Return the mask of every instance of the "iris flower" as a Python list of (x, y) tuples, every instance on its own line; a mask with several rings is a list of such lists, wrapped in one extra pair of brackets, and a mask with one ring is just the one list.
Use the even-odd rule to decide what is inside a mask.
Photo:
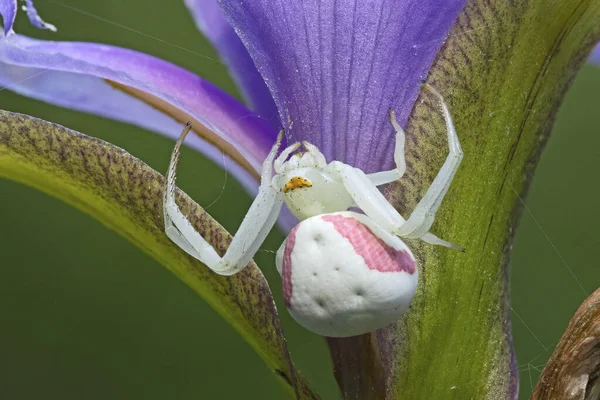
[[(427, 188), (445, 155), (444, 128), (438, 104), (421, 91), (424, 80), (439, 89), (450, 105), (466, 157), (432, 231), (468, 249), (464, 254), (409, 241), (421, 263), (421, 282), (413, 306), (399, 322), (369, 335), (344, 339), (328, 339), (338, 384), (345, 398), (373, 399), (394, 398), (517, 398), (518, 380), (510, 333), (506, 258), (519, 205), (517, 192), (524, 192), (562, 96), (599, 37), (600, 1), (539, 1), (498, 3), (479, 0), (284, 0), (184, 0), (199, 28), (219, 52), (244, 97), (244, 104), (209, 82), (163, 59), (106, 44), (36, 40), (14, 32), (13, 25), (18, 9), (17, 0), (0, 0), (0, 10), (4, 23), (0, 41), (0, 85), (21, 94), (61, 106), (123, 121), (172, 137), (178, 135), (184, 122), (191, 120), (195, 134), (185, 142), (220, 164), (222, 150), (229, 156), (228, 170), (251, 192), (255, 191), (261, 164), (281, 127), (288, 142), (306, 140), (318, 147), (329, 161), (339, 160), (370, 173), (392, 168), (394, 135), (387, 116), (392, 107), (407, 132), (407, 173), (400, 183), (385, 188), (385, 194), (404, 214), (411, 209)], [(170, 243), (163, 233), (160, 206), (162, 178), (138, 160), (113, 146), (29, 117), (3, 112), (0, 116), (0, 175), (31, 184), (82, 208), (127, 237), (169, 268), (214, 306), (240, 332), (297, 398), (317, 397), (291, 360), (267, 282), (254, 265), (235, 277), (218, 277)], [(228, 244), (228, 234), (198, 206), (180, 193), (182, 207), (199, 231), (222, 252)], [(30, 0), (24, 5), (31, 23), (42, 29), (56, 29), (41, 19)], [(280, 223), (288, 229), (296, 221), (287, 214)]]

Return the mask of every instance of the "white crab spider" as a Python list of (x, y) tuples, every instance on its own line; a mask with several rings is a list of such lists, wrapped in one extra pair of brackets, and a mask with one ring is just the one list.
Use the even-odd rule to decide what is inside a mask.
[[(223, 257), (219, 256), (214, 249), (191, 225), (174, 202), (175, 174), (181, 144), (191, 127), (188, 123), (175, 146), (167, 174), (164, 202), (165, 230), (169, 238), (189, 254), (202, 262), (215, 272), (222, 275), (232, 275), (243, 269), (251, 260), (274, 225), (284, 201), (300, 222), (291, 232), (277, 252), (276, 266), (282, 276), (286, 306), (294, 318), (307, 329), (324, 336), (339, 337), (353, 336), (378, 329), (396, 320), (407, 308), (416, 290), (418, 272), (412, 252), (399, 237), (418, 238), (432, 244), (461, 249), (428, 232), (462, 159), (463, 155), (449, 111), (441, 95), (431, 86), (425, 85), (441, 102), (448, 132), (449, 155), (426, 193), (406, 221), (376, 187), (400, 179), (405, 171), (404, 143), (405, 134), (390, 109), (390, 119), (396, 133), (395, 169), (371, 174), (338, 161), (327, 162), (316, 146), (306, 142), (291, 144), (276, 158), (282, 138), (282, 131), (263, 164), (259, 192)], [(359, 207), (365, 214), (347, 211), (350, 207)], [(303, 145), (306, 151), (291, 155)]]

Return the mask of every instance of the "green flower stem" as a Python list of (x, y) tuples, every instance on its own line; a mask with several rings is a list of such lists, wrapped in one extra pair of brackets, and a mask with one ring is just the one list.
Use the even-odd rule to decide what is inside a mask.
[[(513, 234), (521, 207), (519, 196), (523, 196), (551, 127), (557, 109), (574, 76), (600, 38), (600, 0), (587, 0), (490, 2), (482, 0), (469, 0), (434, 65), (427, 80), (443, 94), (450, 107), (465, 156), (457, 175), (439, 211), (431, 232), (468, 250), (464, 253), (416, 242), (409, 243), (420, 261), (420, 281), (418, 292), (408, 313), (395, 325), (354, 341), (353, 347), (329, 341), (339, 384), (347, 399), (511, 399), (516, 397), (517, 374), (510, 336), (507, 262)], [(417, 102), (407, 129), (407, 173), (400, 183), (387, 191), (387, 197), (407, 216), (423, 195), (446, 156), (445, 129), (438, 102), (425, 93)], [(336, 363), (342, 347), (344, 358), (365, 360), (374, 376), (367, 376), (361, 363)], [(372, 360), (382, 363), (380, 367), (372, 366)]]

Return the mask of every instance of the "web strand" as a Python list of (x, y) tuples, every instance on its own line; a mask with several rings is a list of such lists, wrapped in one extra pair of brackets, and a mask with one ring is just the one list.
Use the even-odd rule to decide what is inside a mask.
[(509, 306), (511, 310), (519, 320), (530, 333), (534, 338), (540, 345), (544, 350), (547, 353), (548, 349), (533, 331), (525, 322), (520, 316), (514, 309), (513, 307), (509, 305)]
[(45, 69), (43, 70), (23, 79), (15, 82), (13, 82), (3, 87), (0, 87), (0, 92), (4, 90), (9, 89), (14, 85), (17, 85), (44, 74), (50, 71), (47, 69)]
[(207, 210), (215, 204), (217, 203), (217, 201), (221, 199), (221, 198), (224, 194), (226, 187), (228, 179), (227, 157), (226, 157), (224, 152), (222, 152), (222, 161), (224, 173), (224, 180), (223, 185), (219, 194), (215, 200), (211, 202), (208, 206), (204, 207), (205, 210)]
[(586, 298), (589, 294), (585, 289), (580, 281), (575, 274), (573, 270), (566, 261), (540, 224), (518, 193), (513, 187), (512, 189), (525, 209), (539, 229), (551, 246), (555, 252), (577, 284), (581, 290)]
[(57, 0), (47, 0), (50, 2), (58, 5), (80, 14), (126, 30), (142, 36), (159, 42), (206, 59), (216, 63), (222, 66), (226, 65), (219, 60), (201, 53), (194, 51), (190, 49), (154, 36), (122, 24), (110, 20), (70, 5), (61, 2)]

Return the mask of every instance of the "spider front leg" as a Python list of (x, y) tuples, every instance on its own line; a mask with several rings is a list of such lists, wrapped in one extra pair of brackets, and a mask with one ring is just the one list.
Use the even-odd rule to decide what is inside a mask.
[[(401, 227), (407, 222), (392, 205), (387, 200), (380, 191), (365, 173), (361, 170), (339, 162), (333, 162), (331, 164), (341, 179), (346, 189), (356, 204), (367, 216), (373, 220), (384, 229), (392, 234), (399, 236), (407, 236), (399, 234)], [(427, 233), (420, 238), (429, 243), (447, 247), (462, 251), (464, 249), (449, 242), (443, 240), (430, 233)]]
[(441, 95), (432, 87), (426, 83), (425, 87), (441, 100), (448, 131), (448, 140), (450, 152), (443, 166), (424, 196), (408, 219), (404, 219), (387, 200), (376, 187), (378, 183), (373, 182), (372, 175), (367, 176), (360, 170), (341, 163), (336, 163), (336, 168), (340, 174), (343, 182), (358, 207), (385, 229), (391, 233), (399, 236), (411, 238), (419, 238), (431, 244), (444, 246), (460, 250), (464, 249), (443, 240), (428, 232), (435, 219), (435, 215), (453, 179), (462, 159), (463, 155), (449, 111)]
[(396, 134), (396, 141), (394, 155), (394, 160), (396, 164), (396, 168), (392, 170), (379, 172), (368, 174), (368, 176), (372, 183), (378, 186), (399, 180), (404, 174), (406, 169), (405, 154), (404, 155), (405, 147), (405, 132), (397, 121), (395, 112), (391, 107), (389, 111), (390, 122)]
[(273, 175), (273, 161), (278, 150), (284, 133), (280, 133), (274, 146), (263, 163), (261, 178), (261, 183), (258, 194), (241, 224), (224, 256), (220, 257), (214, 249), (193, 227), (177, 206), (174, 195), (175, 191), (176, 169), (180, 153), (180, 148), (191, 126), (188, 122), (174, 148), (166, 177), (163, 205), (165, 226), (165, 231), (168, 237), (186, 252), (206, 265), (215, 272), (222, 275), (232, 275), (238, 272), (248, 264), (276, 222), (283, 200), (279, 191), (272, 187), (271, 182)]
[(433, 236), (427, 233), (434, 221), (436, 213), (442, 201), (445, 196), (463, 158), (463, 154), (449, 110), (440, 93), (430, 85), (426, 84), (424, 86), (440, 100), (447, 128), (448, 138), (449, 154), (443, 165), (425, 194), (411, 214), (405, 224), (400, 227), (397, 235), (413, 238), (421, 238), (426, 241), (434, 244), (438, 244)]

